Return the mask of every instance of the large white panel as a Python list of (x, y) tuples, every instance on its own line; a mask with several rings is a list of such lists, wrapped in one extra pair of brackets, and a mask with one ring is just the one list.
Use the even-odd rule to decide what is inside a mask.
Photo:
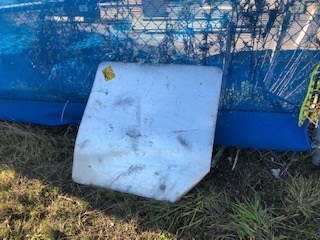
[[(73, 169), (73, 180), (79, 183), (93, 185), (156, 199), (174, 202), (186, 193), (194, 186), (209, 172), (213, 145), (222, 74), (220, 69), (212, 67), (177, 65), (153, 65), (126, 63), (107, 62), (99, 65), (94, 83), (80, 127), (76, 142)], [(101, 70), (111, 66), (116, 76), (107, 82)]]

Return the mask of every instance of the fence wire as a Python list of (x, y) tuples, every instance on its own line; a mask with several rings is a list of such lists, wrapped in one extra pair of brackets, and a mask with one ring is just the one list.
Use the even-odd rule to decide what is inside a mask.
[(70, 0), (42, 1), (5, 0), (0, 2), (0, 61), (4, 69), (2, 74), (6, 83), (6, 91), (1, 95), (11, 97), (13, 92), (21, 88), (26, 91), (20, 94), (21, 98), (39, 98), (64, 100), (85, 101), (88, 96), (97, 66), (102, 61), (138, 62), (143, 63), (196, 64), (221, 67), (223, 71), (223, 91), (220, 108), (232, 110), (245, 110), (297, 112), (305, 95), (311, 70), (320, 58), (320, 9), (318, 0), (304, 0), (300, 1), (288, 0), (163, 0), (107, 0), (103, 1), (91, 0)]

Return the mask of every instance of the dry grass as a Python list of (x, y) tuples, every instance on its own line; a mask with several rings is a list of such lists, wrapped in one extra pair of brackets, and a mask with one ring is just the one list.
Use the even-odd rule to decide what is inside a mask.
[(299, 176), (291, 178), (287, 185), (285, 189), (285, 203), (287, 206), (286, 211), (292, 214), (298, 215), (304, 218), (310, 219), (316, 217), (320, 218), (320, 200), (319, 202), (320, 196), (320, 183), (319, 179), (310, 178), (310, 179)]
[[(0, 122), (0, 239), (203, 239), (320, 239), (320, 170), (312, 166), (303, 154), (299, 154), (293, 162), (291, 153), (282, 153), (262, 152), (255, 150), (241, 150), (235, 171), (231, 171), (232, 161), (235, 155), (235, 149), (227, 149), (217, 167), (194, 189), (177, 204), (168, 204), (106, 190), (79, 185), (71, 181), (71, 173), (73, 148), (77, 130), (77, 126), (45, 127), (24, 124)], [(271, 169), (279, 167), (284, 172), (280, 180), (271, 176)]]

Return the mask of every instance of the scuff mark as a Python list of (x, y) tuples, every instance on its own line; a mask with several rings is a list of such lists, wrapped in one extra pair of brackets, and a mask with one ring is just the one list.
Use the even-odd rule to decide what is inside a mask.
[(140, 164), (135, 164), (137, 165), (132, 165), (125, 171), (120, 174), (109, 184), (108, 185), (110, 186), (114, 184), (119, 178), (123, 177), (127, 177), (133, 174), (137, 174), (143, 170), (147, 166)]
[(181, 145), (187, 149), (190, 149), (190, 147), (188, 143), (183, 137), (179, 136), (177, 137), (179, 138), (177, 138)]
[(139, 149), (139, 137), (141, 137), (142, 136), (139, 130), (135, 129), (130, 129), (126, 131), (126, 135), (130, 137), (131, 138), (132, 148), (136, 154)]
[(173, 133), (179, 133), (186, 132), (197, 131), (200, 129), (185, 129), (187, 130), (182, 130), (170, 131)]
[(70, 101), (68, 99), (64, 105), (64, 106), (62, 110), (60, 121), (61, 122), (63, 122), (65, 111), (67, 106)]
[(132, 138), (132, 148), (135, 154), (137, 154), (137, 153), (139, 149), (139, 140), (136, 138)]
[(126, 177), (131, 175), (134, 174), (141, 172), (144, 168), (145, 169), (146, 166), (144, 165), (136, 164), (138, 165), (133, 165), (128, 168), (127, 170), (120, 174), (117, 178), (118, 180), (121, 177)]
[(165, 191), (166, 189), (166, 185), (165, 184), (161, 184), (159, 187), (159, 188), (161, 191)]
[(114, 105), (132, 105), (132, 104), (134, 101), (134, 99), (129, 97), (127, 98), (123, 98), (125, 99), (121, 98), (117, 99), (114, 103)]
[(98, 100), (95, 100), (95, 102), (97, 105), (101, 107), (102, 106), (102, 102)]
[(141, 127), (141, 106), (139, 103), (136, 107), (136, 123), (138, 127), (139, 131), (140, 131)]
[(89, 141), (90, 140), (87, 140), (83, 141), (83, 142), (79, 144), (80, 149), (82, 149), (86, 146)]
[(97, 92), (104, 93), (106, 95), (110, 94), (109, 93), (108, 91), (104, 91), (100, 90)]
[(130, 129), (126, 131), (126, 135), (132, 138), (136, 138), (141, 136), (141, 135), (140, 131), (139, 131), (135, 129)]

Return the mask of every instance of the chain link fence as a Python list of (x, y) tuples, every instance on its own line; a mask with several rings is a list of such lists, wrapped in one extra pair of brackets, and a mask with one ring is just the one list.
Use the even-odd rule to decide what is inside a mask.
[(103, 1), (91, 0), (64, 0), (30, 1), (6, 0), (0, 2), (0, 59), (10, 83), (6, 82), (7, 91), (2, 94), (8, 97), (19, 88), (25, 89), (24, 93), (18, 93), (21, 98), (34, 98), (62, 100), (86, 101), (93, 81), (97, 66), (101, 61), (138, 62), (143, 63), (198, 64), (222, 67), (224, 75), (221, 104), (221, 109), (238, 110), (253, 110), (275, 112), (298, 112), (309, 81), (309, 75), (313, 67), (320, 59), (320, 9), (318, 0), (304, 0), (300, 1), (288, 0), (183, 0), (107, 0)]

